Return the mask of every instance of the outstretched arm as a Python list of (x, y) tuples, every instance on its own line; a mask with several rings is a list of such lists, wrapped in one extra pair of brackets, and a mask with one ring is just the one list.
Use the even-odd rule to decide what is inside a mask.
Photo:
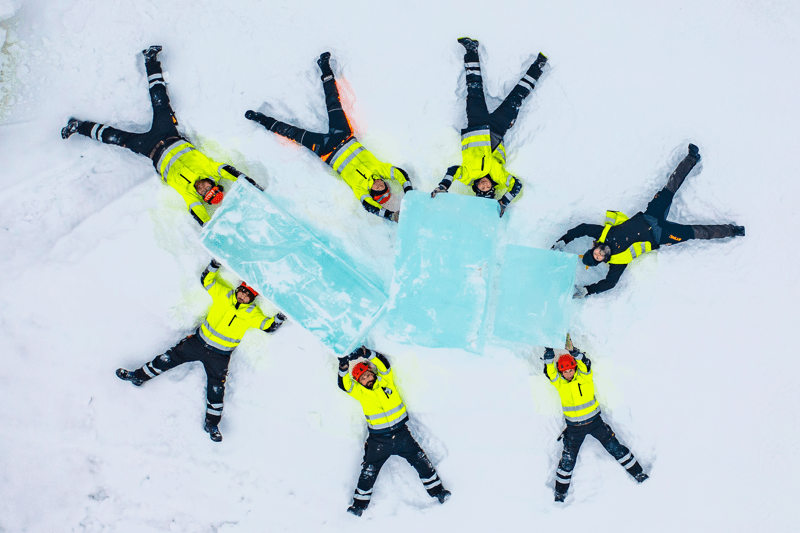
[(615, 287), (627, 266), (626, 264), (614, 264), (609, 266), (609, 271), (605, 279), (591, 285), (586, 286), (587, 292), (589, 294), (597, 294), (611, 289)]
[(563, 235), (563, 236), (558, 239), (568, 245), (572, 240), (585, 236), (590, 236), (596, 239), (600, 238), (603, 230), (603, 226), (594, 224), (580, 224)]
[(499, 215), (501, 219), (505, 211), (512, 201), (521, 193), (523, 186), (522, 181), (518, 178), (511, 176), (513, 183), (507, 192), (498, 200), (499, 208)]
[[(264, 191), (262, 187), (251, 178), (230, 165), (225, 164), (220, 167), (218, 171), (221, 177), (228, 179), (231, 181), (235, 181), (239, 178), (243, 178), (259, 190)], [(227, 173), (228, 175), (223, 174), (223, 171)]]
[(450, 166), (445, 175), (437, 187), (431, 194), (431, 198), (435, 198), (436, 194), (448, 192), (451, 185), (456, 175), (460, 169), (460, 166)]
[(403, 186), (404, 193), (414, 189), (411, 181), (406, 171), (398, 167), (392, 167), (390, 173), (391, 178), (396, 180)]

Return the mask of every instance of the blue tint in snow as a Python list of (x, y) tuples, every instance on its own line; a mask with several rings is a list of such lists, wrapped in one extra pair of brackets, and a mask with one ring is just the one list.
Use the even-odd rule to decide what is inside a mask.
[(430, 347), (460, 348), (479, 353), (484, 344), (483, 323), (487, 299), (487, 287), (494, 258), (495, 241), (501, 226), (496, 201), (454, 194), (441, 194), (433, 199), (425, 192), (411, 191), (404, 196), (399, 227), (394, 279), (391, 287), (392, 307), (388, 320), (391, 331), (403, 342)]
[(284, 311), (292, 319), (315, 335), (324, 344), (340, 355), (347, 354), (359, 344), (383, 309), (388, 297), (369, 280), (360, 274), (350, 257), (343, 260), (330, 251), (316, 236), (271, 201), (268, 196), (240, 179), (201, 233), (201, 242), (215, 257)]
[(572, 313), (574, 288), (578, 256), (573, 254), (514, 245), (508, 245), (501, 269), (493, 335), (504, 340), (539, 346), (562, 347), (569, 329)]

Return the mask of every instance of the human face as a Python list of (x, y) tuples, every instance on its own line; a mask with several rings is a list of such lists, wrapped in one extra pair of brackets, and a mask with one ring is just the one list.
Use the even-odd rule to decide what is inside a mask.
[(207, 180), (197, 180), (194, 185), (197, 192), (203, 197), (212, 189), (212, 185), (209, 184)]
[(482, 191), (480, 192), (485, 192), (489, 191), (492, 187), (491, 180), (487, 177), (483, 177), (478, 181), (477, 186), (478, 190)]
[(240, 287), (236, 289), (235, 295), (238, 303), (243, 304), (247, 304), (251, 303), (253, 299), (251, 294), (246, 288)]
[(593, 249), (592, 254), (594, 259), (599, 262), (603, 262), (605, 259), (605, 255), (602, 250), (603, 249), (599, 246)]
[(369, 389), (371, 389), (374, 384), (376, 380), (376, 376), (371, 370), (367, 370), (360, 376), (358, 380), (361, 385)]
[(376, 179), (373, 183), (371, 190), (378, 192), (382, 192), (386, 190), (387, 186), (384, 180), (382, 179)]
[(562, 375), (566, 381), (570, 382), (573, 378), (575, 374), (575, 369), (569, 369), (562, 372)]

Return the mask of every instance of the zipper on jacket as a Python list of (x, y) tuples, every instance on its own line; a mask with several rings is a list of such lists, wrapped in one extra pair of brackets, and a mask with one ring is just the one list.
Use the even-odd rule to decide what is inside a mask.
[(182, 175), (184, 174), (180, 174), (180, 175), (183, 179), (187, 181), (187, 183), (191, 183), (191, 181), (184, 176)]
[(485, 156), (482, 157), (481, 167), (481, 171), (485, 170), (484, 169), (484, 166)]
[(228, 325), (228, 327), (230, 327), (232, 323), (237, 316), (235, 315), (234, 315)]

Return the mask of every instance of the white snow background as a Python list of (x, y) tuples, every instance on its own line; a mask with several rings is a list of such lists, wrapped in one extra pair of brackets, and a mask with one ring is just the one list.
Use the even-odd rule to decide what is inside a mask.
[[(795, 0), (758, 1), (382, 2), (139, 1), (77, 0), (72, 2), (7, 0), (0, 2), (2, 49), (0, 156), (2, 276), (0, 280), (0, 532), (65, 532), (462, 531), (589, 529), (596, 531), (794, 531), (798, 472), (797, 233), (798, 67), (800, 63), (800, 7)], [(190, 333), (210, 303), (198, 277), (209, 258), (196, 240), (199, 230), (177, 193), (161, 184), (147, 158), (79, 136), (63, 141), (58, 134), (70, 115), (141, 131), (149, 127), (151, 113), (140, 49), (158, 43), (181, 130), (207, 153), (247, 171), (288, 210), (363, 263), (386, 287), (391, 279), (396, 227), (365, 212), (344, 183), (308, 151), (279, 139), (242, 117), (252, 107), (318, 131), (327, 125), (316, 57), (329, 49), (358, 138), (378, 157), (409, 170), (417, 188), (430, 191), (460, 155), (459, 130), (465, 123), (462, 35), (478, 38), (490, 107), (511, 89), (540, 50), (549, 56), (549, 67), (506, 139), (510, 171), (525, 180), (525, 195), (510, 208), (505, 242), (546, 248), (578, 222), (602, 223), (605, 210), (641, 211), (694, 141), (704, 157), (676, 197), (671, 219), (686, 223), (736, 222), (748, 227), (745, 239), (685, 243), (636, 260), (614, 291), (581, 302), (574, 329), (575, 342), (591, 356), (603, 415), (652, 476), (640, 486), (590, 437), (581, 451), (566, 505), (553, 503), (552, 488), (563, 422), (556, 393), (541, 373), (541, 348), (488, 348), (483, 356), (388, 343), (379, 323), (368, 342), (391, 357), (417, 435), (453, 496), (444, 506), (427, 497), (413, 469), (400, 459), (390, 459), (379, 477), (372, 504), (360, 520), (346, 513), (359, 471), (366, 428), (358, 404), (336, 388), (336, 361), (310, 334), (290, 322), (274, 335), (250, 332), (232, 360), (219, 445), (202, 432), (205, 378), (200, 365), (184, 365), (138, 389), (114, 377), (115, 368), (139, 366)], [(582, 253), (586, 241), (567, 250)]]

